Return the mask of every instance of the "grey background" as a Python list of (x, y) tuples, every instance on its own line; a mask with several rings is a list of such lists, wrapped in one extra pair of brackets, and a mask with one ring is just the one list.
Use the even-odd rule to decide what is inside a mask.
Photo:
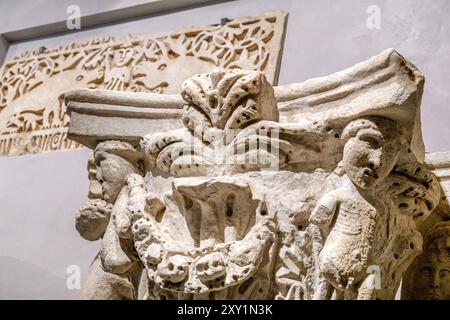
[[(422, 118), (424, 142), (428, 152), (450, 150), (449, 106), (450, 98), (450, 0), (404, 0), (400, 1), (330, 0), (250, 0), (210, 2), (206, 5), (167, 11), (187, 2), (169, 0), (161, 1), (128, 0), (114, 1), (73, 0), (57, 1), (0, 0), (0, 34), (11, 35), (13, 30), (49, 30), (48, 25), (65, 20), (67, 4), (78, 4), (83, 15), (95, 16), (107, 12), (102, 17), (116, 22), (94, 27), (84, 28), (80, 31), (46, 36), (26, 41), (10, 41), (6, 55), (8, 60), (21, 51), (45, 46), (50, 48), (63, 43), (107, 35), (124, 36), (129, 33), (136, 34), (157, 33), (194, 25), (206, 25), (218, 23), (222, 17), (237, 18), (276, 9), (290, 12), (279, 83), (284, 84), (330, 74), (364, 60), (392, 46), (411, 61), (425, 74), (426, 82), (422, 105)], [(99, 244), (85, 241), (79, 237), (74, 227), (74, 213), (86, 198), (88, 184), (86, 168), (87, 150), (0, 158), (0, 298), (26, 298), (39, 299), (52, 298), (71, 299), (77, 297), (78, 291), (66, 289), (67, 266), (79, 265), (83, 278), (92, 259), (99, 248)], [(110, 12), (122, 12), (149, 2), (158, 2), (158, 7), (146, 17), (130, 18), (131, 12), (126, 20), (119, 21)], [(366, 24), (369, 15), (366, 11), (369, 5), (377, 5), (381, 10), (381, 29), (369, 30)]]

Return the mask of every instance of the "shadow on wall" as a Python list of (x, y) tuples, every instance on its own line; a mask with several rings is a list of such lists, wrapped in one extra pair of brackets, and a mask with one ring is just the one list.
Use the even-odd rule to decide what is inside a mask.
[(0, 300), (9, 299), (17, 300), (30, 299), (38, 300), (53, 299), (77, 299), (79, 290), (69, 290), (66, 286), (66, 279), (57, 276), (29, 262), (16, 259), (16, 258), (4, 256), (0, 258)]

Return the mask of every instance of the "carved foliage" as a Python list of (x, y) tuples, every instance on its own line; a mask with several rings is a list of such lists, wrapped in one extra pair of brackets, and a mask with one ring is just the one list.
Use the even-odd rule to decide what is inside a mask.
[[(218, 297), (237, 298), (250, 298), (265, 297), (270, 289), (267, 285), (272, 277), (268, 272), (273, 261), (266, 255), (273, 254), (275, 239), (275, 225), (269, 218), (263, 202), (253, 200), (249, 187), (231, 179), (214, 179), (201, 181), (177, 180), (171, 195), (165, 198), (165, 213), (160, 213), (161, 205), (154, 206), (157, 201), (153, 195), (147, 193), (143, 179), (138, 176), (130, 176), (128, 184), (131, 187), (129, 205), (134, 223), (132, 229), (137, 251), (147, 269), (149, 280), (155, 287), (150, 287), (149, 298), (175, 298), (180, 294), (191, 294), (195, 295), (212, 292)], [(260, 294), (250, 296), (251, 292)], [(174, 234), (173, 229), (179, 230)], [(153, 206), (148, 204), (153, 201)]]

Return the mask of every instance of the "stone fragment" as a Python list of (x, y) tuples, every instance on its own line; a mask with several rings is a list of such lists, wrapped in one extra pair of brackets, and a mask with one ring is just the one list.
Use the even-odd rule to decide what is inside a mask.
[[(182, 85), (181, 100), (174, 95), (126, 94), (101, 91), (76, 91), (67, 95), (68, 108), (73, 116), (69, 131), (77, 141), (93, 149), (98, 168), (107, 179), (101, 183), (103, 197), (113, 204), (110, 220), (102, 242), (102, 268), (120, 276), (136, 275), (135, 266), (144, 267), (145, 287), (138, 288), (146, 299), (394, 299), (402, 279), (416, 278), (417, 274), (410, 270), (416, 265), (428, 267), (431, 261), (439, 260), (430, 274), (442, 274), (449, 262), (440, 258), (447, 244), (445, 205), (439, 179), (433, 172), (440, 162), (435, 160), (435, 166), (425, 163), (420, 130), (420, 102), (423, 86), (423, 75), (394, 50), (390, 49), (366, 61), (330, 76), (274, 88), (260, 71), (220, 69), (188, 78)], [(147, 115), (159, 109), (172, 112), (164, 128), (152, 126)], [(446, 297), (447, 284), (442, 280), (429, 297)], [(431, 276), (420, 280), (423, 287), (430, 286)], [(108, 179), (108, 170), (113, 164), (117, 167)], [(149, 101), (148, 106), (135, 107), (143, 101)], [(89, 123), (87, 115), (94, 115), (96, 120)], [(142, 126), (135, 125), (137, 119), (144, 119)], [(108, 101), (112, 108), (106, 107), (99, 101)]]

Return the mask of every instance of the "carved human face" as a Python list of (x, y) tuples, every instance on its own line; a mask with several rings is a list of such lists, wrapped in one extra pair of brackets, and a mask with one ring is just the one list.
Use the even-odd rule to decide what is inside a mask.
[(120, 67), (126, 65), (132, 59), (133, 55), (133, 49), (131, 48), (119, 48), (114, 54), (114, 62), (115, 66)]
[(137, 169), (128, 161), (116, 155), (100, 151), (95, 153), (95, 160), (97, 168), (97, 181), (101, 184), (102, 190), (102, 198), (109, 203), (114, 203), (124, 184), (128, 175), (132, 173), (137, 173)]
[(450, 267), (449, 248), (445, 248), (443, 249), (436, 249), (421, 256), (418, 262), (418, 268), (415, 274), (414, 284), (416, 285), (417, 291), (420, 299), (450, 299)]
[(81, 207), (79, 209), (76, 214), (76, 228), (82, 237), (90, 241), (94, 241), (102, 237), (106, 229), (112, 208), (112, 204), (107, 202), (102, 199), (102, 187), (97, 178), (97, 170), (93, 156), (91, 156), (88, 161), (88, 172), (90, 183), (89, 188), (88, 201)]
[(387, 177), (394, 166), (397, 159), (398, 149), (394, 147), (394, 142), (389, 139), (383, 138), (383, 134), (378, 130), (371, 128), (363, 128), (358, 131), (355, 136), (350, 138), (345, 145), (343, 153), (343, 163), (345, 171), (351, 180), (361, 189), (370, 189)]

